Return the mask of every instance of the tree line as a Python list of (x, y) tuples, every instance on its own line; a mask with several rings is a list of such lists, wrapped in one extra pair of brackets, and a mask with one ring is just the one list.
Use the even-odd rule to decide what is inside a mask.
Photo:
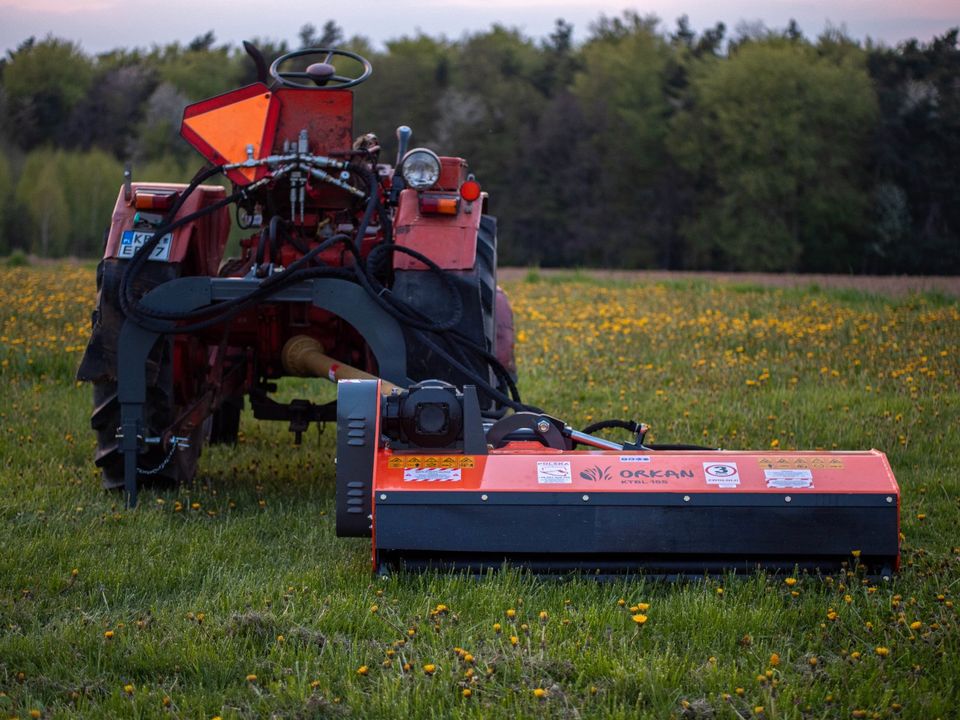
[[(927, 42), (911, 40), (892, 47), (854, 40), (836, 28), (808, 39), (792, 21), (784, 30), (742, 25), (730, 34), (722, 23), (698, 34), (683, 16), (669, 30), (654, 18), (628, 12), (618, 17), (600, 16), (582, 42), (574, 43), (572, 26), (560, 19), (549, 37), (535, 40), (501, 25), (454, 40), (422, 34), (391, 40), (378, 50), (362, 37), (347, 38), (335, 23), (303, 26), (297, 43), (255, 39), (268, 61), (296, 47), (337, 46), (369, 57), (375, 74), (355, 92), (356, 131), (377, 133), (391, 159), (396, 125), (411, 125), (415, 144), (467, 158), (500, 221), (501, 263), (563, 266), (864, 273), (959, 273), (960, 267), (960, 53), (956, 27)], [(138, 179), (187, 181), (202, 160), (177, 134), (184, 105), (255, 80), (255, 67), (240, 48), (219, 44), (211, 31), (188, 42), (88, 55), (69, 39), (29, 38), (0, 62), (0, 255), (18, 249), (46, 256), (97, 256), (127, 161)]]

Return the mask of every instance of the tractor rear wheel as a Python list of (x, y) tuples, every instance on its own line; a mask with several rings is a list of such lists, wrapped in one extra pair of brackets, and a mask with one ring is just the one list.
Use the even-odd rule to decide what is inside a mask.
[[(102, 380), (93, 383), (93, 410), (90, 423), (97, 436), (95, 463), (101, 470), (102, 484), (105, 489), (120, 489), (124, 487), (124, 462), (117, 435), (121, 419), (116, 381)], [(168, 459), (169, 447), (152, 445), (138, 457), (138, 484), (167, 488), (190, 482), (195, 475), (203, 437), (202, 429), (198, 428), (191, 433), (188, 448), (174, 450)], [(144, 435), (163, 432), (175, 420), (176, 408), (173, 399), (172, 364), (167, 358), (170, 349), (164, 348), (156, 384), (148, 386), (143, 412)]]
[(226, 398), (211, 417), (211, 425), (208, 442), (212, 445), (223, 444), (236, 445), (238, 440), (240, 421), (244, 402), (243, 395), (237, 395)]

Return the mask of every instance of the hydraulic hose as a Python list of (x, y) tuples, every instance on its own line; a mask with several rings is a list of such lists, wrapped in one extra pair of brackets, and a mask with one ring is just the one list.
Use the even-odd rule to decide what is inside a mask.
[[(460, 295), (449, 274), (429, 258), (416, 250), (394, 244), (391, 218), (379, 199), (377, 179), (373, 172), (361, 166), (350, 167), (367, 183), (370, 194), (354, 239), (342, 233), (334, 235), (304, 254), (281, 273), (276, 273), (264, 279), (257, 288), (243, 296), (195, 310), (175, 311), (143, 307), (132, 291), (133, 281), (143, 268), (150, 254), (164, 235), (244, 197), (248, 190), (242, 189), (204, 208), (177, 219), (176, 215), (189, 197), (203, 182), (223, 170), (217, 165), (198, 172), (167, 214), (163, 223), (135, 254), (122, 275), (120, 290), (120, 304), (124, 314), (145, 329), (164, 334), (196, 332), (228, 322), (242, 312), (295, 283), (325, 277), (349, 279), (360, 284), (377, 305), (414, 334), (418, 339), (500, 404), (518, 410), (540, 411), (522, 403), (515, 383), (497, 358), (456, 329), (463, 317), (463, 305)], [(393, 295), (370, 268), (381, 262), (387, 268), (393, 252), (401, 252), (418, 260), (440, 279), (453, 310), (443, 321), (437, 321)], [(353, 256), (354, 268), (309, 267), (316, 256), (336, 243), (342, 243)], [(265, 247), (269, 241), (272, 263), (278, 256), (281, 218), (275, 215), (261, 233), (256, 252), (257, 267), (263, 264)], [(361, 255), (361, 244), (375, 212), (379, 221), (383, 241), (371, 251), (365, 260)], [(494, 387), (469, 364), (465, 353), (472, 354), (493, 370), (499, 386)], [(169, 322), (181, 323), (171, 328)]]

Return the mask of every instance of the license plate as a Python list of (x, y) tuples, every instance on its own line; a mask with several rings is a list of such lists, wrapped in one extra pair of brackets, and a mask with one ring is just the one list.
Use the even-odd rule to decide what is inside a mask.
[[(122, 234), (120, 245), (117, 257), (127, 259), (132, 258), (138, 249), (144, 245), (155, 233), (148, 231), (125, 230)], [(148, 260), (163, 261), (168, 261), (172, 243), (172, 233), (166, 233), (159, 241), (150, 254)]]

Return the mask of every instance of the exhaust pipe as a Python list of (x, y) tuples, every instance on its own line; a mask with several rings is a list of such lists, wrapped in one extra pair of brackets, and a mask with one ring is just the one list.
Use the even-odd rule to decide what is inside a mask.
[[(341, 362), (325, 354), (322, 345), (312, 337), (299, 335), (292, 338), (285, 343), (281, 356), (283, 366), (287, 374), (304, 377), (323, 377), (334, 383), (340, 380), (354, 379), (375, 380), (377, 377), (350, 365)], [(381, 394), (388, 395), (401, 388), (385, 380), (381, 380)]]

